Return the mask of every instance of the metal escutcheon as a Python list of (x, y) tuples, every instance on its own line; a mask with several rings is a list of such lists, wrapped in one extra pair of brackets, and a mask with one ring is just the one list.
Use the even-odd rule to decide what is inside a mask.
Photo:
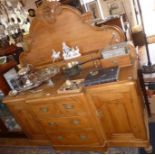
[(68, 110), (73, 109), (75, 107), (73, 105), (69, 104), (63, 104), (64, 108)]
[(48, 108), (46, 107), (45, 107), (40, 110), (43, 112), (48, 112)]
[(80, 135), (80, 139), (82, 140), (86, 140), (87, 138), (88, 137), (84, 135)]
[(48, 125), (51, 127), (56, 126), (58, 125), (54, 122), (49, 122)]
[(81, 121), (77, 119), (78, 120), (73, 120), (73, 122), (71, 122), (75, 125), (80, 125)]
[(59, 136), (57, 137), (59, 141), (60, 140), (63, 141), (64, 139), (64, 137), (63, 136)]

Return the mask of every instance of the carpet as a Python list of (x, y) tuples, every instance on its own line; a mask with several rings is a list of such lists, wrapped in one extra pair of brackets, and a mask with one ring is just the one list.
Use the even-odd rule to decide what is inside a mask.
[[(100, 154), (99, 152), (89, 151), (81, 152), (83, 151), (60, 151), (56, 152), (51, 148), (53, 147), (47, 146), (4, 146), (0, 147), (0, 154), (57, 154), (55, 153), (60, 154)], [(138, 153), (138, 149), (136, 148), (123, 148), (120, 147), (116, 148), (111, 148), (106, 152), (104, 153), (109, 154), (136, 154)]]
[(3, 146), (1, 147), (0, 148), (0, 154), (51, 154), (55, 153), (53, 149), (51, 147), (47, 146), (38, 146), (40, 147), (36, 146)]

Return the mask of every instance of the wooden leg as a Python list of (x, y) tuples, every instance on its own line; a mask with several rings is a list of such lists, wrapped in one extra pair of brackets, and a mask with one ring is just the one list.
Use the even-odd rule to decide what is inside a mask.
[(149, 146), (144, 148), (145, 152), (149, 154), (151, 154), (153, 152), (153, 148), (151, 144)]

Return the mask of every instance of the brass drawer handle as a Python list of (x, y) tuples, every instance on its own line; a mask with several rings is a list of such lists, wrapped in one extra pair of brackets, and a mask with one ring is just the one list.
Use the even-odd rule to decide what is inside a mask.
[(74, 107), (74, 105), (68, 104), (63, 104), (64, 108), (68, 110), (75, 108)]
[(101, 111), (96, 111), (97, 118), (98, 117), (100, 117), (98, 118), (103, 117), (103, 112)]
[(50, 122), (47, 124), (51, 127), (57, 126), (57, 123), (55, 122)]
[(118, 65), (118, 62), (116, 60), (112, 60), (113, 65)]
[(58, 136), (57, 139), (61, 141), (65, 140), (64, 139), (64, 137), (62, 136)]
[(82, 140), (86, 140), (87, 138), (88, 137), (84, 135), (80, 135), (80, 139)]
[(44, 112), (48, 112), (50, 110), (46, 107), (40, 109), (42, 110), (40, 111)]
[(74, 120), (71, 122), (75, 125), (80, 125), (81, 123), (81, 121), (77, 119), (75, 120)]

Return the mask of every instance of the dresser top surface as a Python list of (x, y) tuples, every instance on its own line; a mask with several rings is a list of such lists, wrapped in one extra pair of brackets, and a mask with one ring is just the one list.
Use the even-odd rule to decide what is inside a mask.
[[(23, 92), (22, 92), (15, 96), (6, 96), (3, 101), (5, 103), (15, 102), (19, 101), (35, 99), (45, 98), (52, 97), (64, 96), (75, 95), (79, 93), (72, 93), (58, 94), (57, 91), (62, 85), (66, 80), (65, 76), (60, 74), (58, 75), (57, 75), (52, 79), (54, 83), (54, 86), (52, 87), (48, 86), (47, 83), (43, 84), (34, 90), (30, 91), (31, 90)], [(126, 67), (120, 68), (119, 79), (117, 82), (114, 82), (106, 83), (98, 85), (99, 86), (110, 86), (115, 85), (126, 82), (130, 82), (136, 79), (136, 62), (135, 65), (128, 66)], [(89, 68), (81, 71), (80, 75), (75, 77), (75, 79), (84, 79), (87, 75), (92, 69), (93, 68)], [(92, 86), (84, 87), (80, 93), (84, 93), (86, 89), (88, 89), (91, 87), (96, 87), (96, 85)]]

